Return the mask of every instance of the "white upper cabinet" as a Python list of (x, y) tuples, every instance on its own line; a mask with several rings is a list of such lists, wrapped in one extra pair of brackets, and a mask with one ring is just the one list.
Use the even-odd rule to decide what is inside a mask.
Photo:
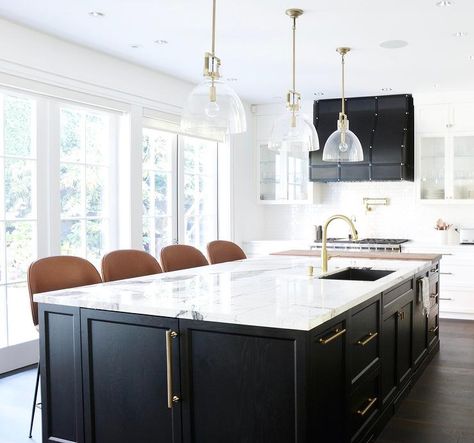
[(269, 204), (298, 204), (313, 203), (313, 190), (314, 184), (309, 181), (309, 156), (308, 152), (296, 153), (278, 152), (268, 149), (268, 142), (270, 138), (274, 120), (279, 115), (258, 115), (256, 118), (256, 138), (258, 182), (258, 194), (257, 198), (260, 203)]
[(455, 103), (457, 104), (425, 105), (418, 108), (416, 156), (417, 154), (417, 175), (419, 186), (419, 198), (424, 201), (441, 202), (447, 201), (464, 202), (474, 202), (474, 123), (471, 116), (474, 111), (474, 103)]
[(443, 132), (452, 124), (451, 119), (451, 111), (450, 107), (444, 104), (438, 104), (434, 105), (427, 105), (418, 108), (415, 121), (416, 122), (417, 132), (425, 132), (430, 133)]

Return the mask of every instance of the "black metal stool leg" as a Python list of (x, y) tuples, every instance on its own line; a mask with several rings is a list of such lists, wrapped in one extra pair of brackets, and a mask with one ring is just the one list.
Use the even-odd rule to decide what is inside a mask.
[(32, 410), (31, 420), (29, 434), (29, 438), (32, 438), (32, 432), (34, 420), (36, 405), (39, 384), (40, 372), (40, 365), (38, 362), (37, 372), (36, 383), (34, 396)]

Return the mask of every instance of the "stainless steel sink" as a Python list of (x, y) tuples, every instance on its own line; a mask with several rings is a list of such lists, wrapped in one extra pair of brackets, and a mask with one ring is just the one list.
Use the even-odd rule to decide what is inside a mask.
[(371, 281), (375, 281), (388, 275), (396, 271), (386, 270), (380, 270), (369, 268), (360, 268), (350, 267), (328, 274), (324, 275), (319, 278), (323, 279), (340, 280)]

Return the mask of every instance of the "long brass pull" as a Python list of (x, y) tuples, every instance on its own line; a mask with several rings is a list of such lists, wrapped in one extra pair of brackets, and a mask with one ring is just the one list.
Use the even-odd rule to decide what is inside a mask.
[(174, 338), (178, 335), (175, 331), (170, 330), (166, 330), (166, 355), (167, 377), (167, 402), (169, 410), (173, 407), (173, 403), (179, 401), (179, 397), (173, 395), (173, 363), (172, 340)]
[(437, 327), (430, 328), (429, 332), (434, 333), (436, 333), (439, 328), (439, 326), (435, 326)]
[(363, 346), (367, 345), (368, 343), (376, 337), (378, 336), (378, 332), (372, 333), (373, 332), (369, 332), (368, 337), (363, 340), (358, 340), (357, 343), (358, 345)]
[(374, 406), (377, 401), (377, 400), (376, 396), (375, 398), (370, 398), (368, 399), (369, 403), (368, 404), (365, 408), (361, 410), (357, 410), (357, 414), (361, 416), (362, 417), (366, 415), (370, 409)]
[(341, 329), (343, 330), (337, 329), (335, 329), (335, 333), (331, 336), (327, 338), (321, 338), (319, 339), (319, 343), (325, 345), (329, 343), (339, 337), (346, 333), (346, 329)]

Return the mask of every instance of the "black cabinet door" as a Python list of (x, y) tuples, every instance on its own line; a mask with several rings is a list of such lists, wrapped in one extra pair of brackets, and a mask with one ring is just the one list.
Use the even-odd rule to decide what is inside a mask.
[(80, 308), (53, 305), (47, 305), (40, 303), (39, 308), (40, 341), (41, 392), (42, 402), (42, 442), (84, 442), (82, 385), (81, 366), (80, 317)]
[(182, 388), (183, 438), (185, 442), (202, 443), (224, 442), (229, 443), (278, 443), (305, 442), (305, 334), (300, 332), (184, 320), (180, 320), (182, 376)]
[(413, 361), (414, 367), (417, 367), (425, 357), (427, 352), (427, 317), (423, 308), (421, 279), (416, 280), (416, 291), (413, 308)]
[(397, 349), (398, 357), (397, 355), (398, 377), (399, 387), (403, 385), (408, 379), (411, 373), (412, 363), (412, 349), (411, 345), (412, 341), (412, 317), (413, 301), (410, 301), (399, 310), (398, 319)]
[[(179, 442), (181, 438), (181, 420), (179, 403), (168, 409), (166, 330), (178, 330), (178, 321), (174, 319), (82, 309), (81, 317), (85, 428), (86, 442), (95, 443), (164, 443)], [(172, 394), (180, 396), (179, 361), (179, 338), (171, 339), (171, 366), (173, 390)]]
[(385, 404), (390, 401), (396, 391), (398, 382), (397, 369), (397, 329), (398, 311), (389, 313), (389, 315), (385, 315), (382, 323), (381, 338), (381, 361), (382, 365), (381, 374), (382, 374), (381, 381), (382, 403)]
[(315, 437), (314, 441), (329, 442), (344, 442), (348, 440), (346, 408), (349, 397), (349, 386), (346, 369), (346, 342), (345, 323), (341, 322), (336, 324), (322, 333), (311, 338), (311, 358), (310, 391), (314, 400), (310, 408), (309, 422), (311, 427), (311, 435)]

